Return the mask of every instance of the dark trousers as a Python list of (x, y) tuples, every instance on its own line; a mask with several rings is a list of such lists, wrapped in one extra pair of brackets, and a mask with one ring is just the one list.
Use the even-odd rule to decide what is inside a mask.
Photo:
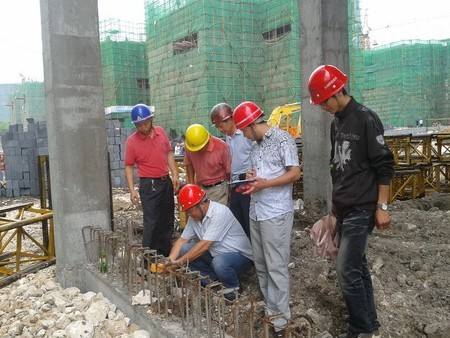
[(230, 200), (229, 205), (230, 203), (230, 209), (237, 220), (238, 220), (247, 236), (250, 238), (249, 215), (250, 195), (244, 195), (235, 191), (235, 189), (231, 189)]
[(170, 254), (172, 236), (174, 224), (174, 198), (172, 180), (168, 177), (165, 179), (140, 178), (139, 192), (143, 210), (143, 221), (144, 225), (142, 246), (157, 250), (159, 254), (166, 256)]
[(366, 258), (366, 252), (368, 240), (368, 236), (372, 231), (374, 227), (374, 218), (375, 214), (374, 210), (356, 208), (352, 208), (342, 215), (338, 215), (337, 219), (337, 223), (340, 241), (339, 242), (339, 249), (336, 264), (337, 275), (340, 287), (350, 316), (349, 321), (349, 332), (354, 333), (370, 333), (378, 329), (380, 325), (377, 319), (376, 309), (374, 299), (371, 277)]

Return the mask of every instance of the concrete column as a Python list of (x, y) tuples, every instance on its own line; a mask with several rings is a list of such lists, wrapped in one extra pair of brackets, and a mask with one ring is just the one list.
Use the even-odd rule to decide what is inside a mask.
[(91, 225), (109, 228), (109, 199), (106, 134), (103, 104), (99, 42), (97, 0), (40, 0), (42, 29), (45, 85), (48, 120), (48, 138), (54, 214), (57, 263), (57, 279), (65, 287), (75, 286), (83, 289), (82, 265), (87, 261), (81, 233), (82, 226)]
[(314, 205), (324, 212), (331, 206), (331, 181), (329, 169), (329, 162), (331, 145), (329, 128), (331, 120), (330, 115), (316, 106), (312, 106), (309, 102), (308, 81), (311, 72), (318, 66), (322, 64), (334, 64), (348, 73), (349, 66), (347, 0), (299, 0), (300, 22), (302, 97), (303, 151), (304, 173), (304, 190), (305, 204), (310, 207)]

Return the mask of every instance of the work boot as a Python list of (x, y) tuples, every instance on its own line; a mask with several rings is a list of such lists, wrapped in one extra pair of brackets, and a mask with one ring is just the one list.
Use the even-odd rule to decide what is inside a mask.
[(225, 299), (230, 302), (234, 302), (235, 301), (237, 297), (236, 298), (236, 293), (234, 292), (228, 292), (230, 293), (225, 293), (224, 296)]
[(234, 302), (237, 298), (238, 297), (237, 293), (241, 294), (241, 289), (238, 287), (234, 288), (227, 288), (221, 291), (221, 292), (226, 300), (230, 302)]

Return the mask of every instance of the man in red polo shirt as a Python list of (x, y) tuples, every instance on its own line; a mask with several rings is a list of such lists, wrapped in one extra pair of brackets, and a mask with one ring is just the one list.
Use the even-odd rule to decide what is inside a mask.
[[(139, 203), (139, 196), (142, 203), (144, 223), (143, 240), (143, 246), (156, 250), (164, 256), (168, 256), (171, 249), (171, 239), (174, 221), (174, 189), (177, 190), (179, 185), (177, 168), (169, 141), (163, 129), (158, 126), (153, 126), (152, 122), (154, 114), (152, 108), (141, 103), (132, 108), (131, 115), (132, 120), (136, 127), (136, 132), (129, 136), (126, 143), (125, 162), (125, 172), (130, 193), (130, 199), (135, 204)], [(139, 195), (134, 187), (133, 176), (134, 166), (137, 167), (139, 178)], [(172, 175), (172, 179), (168, 176), (169, 168)]]
[(217, 137), (211, 136), (205, 127), (199, 124), (193, 124), (187, 128), (185, 135), (185, 145), (186, 151), (184, 161), (186, 168), (187, 179), (188, 183), (197, 184), (201, 186), (206, 192), (209, 199), (213, 201), (227, 205), (228, 201), (228, 186), (227, 182), (230, 178), (231, 164), (231, 156), (228, 145)]

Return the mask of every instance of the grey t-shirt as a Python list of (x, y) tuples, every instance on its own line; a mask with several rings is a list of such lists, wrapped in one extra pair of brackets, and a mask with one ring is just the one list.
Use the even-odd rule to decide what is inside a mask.
[(234, 216), (229, 208), (217, 202), (210, 201), (208, 210), (202, 222), (196, 221), (190, 217), (184, 230), (181, 236), (184, 239), (189, 240), (193, 239), (213, 241), (209, 248), (210, 254), (214, 257), (221, 254), (228, 253), (233, 253), (238, 252), (253, 261), (251, 244), (240, 224)]

